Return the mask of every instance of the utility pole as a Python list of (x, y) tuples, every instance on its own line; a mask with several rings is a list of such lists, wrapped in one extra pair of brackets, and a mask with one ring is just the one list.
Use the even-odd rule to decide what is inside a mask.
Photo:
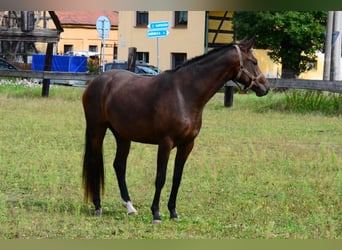
[(328, 16), (326, 30), (325, 44), (324, 67), (323, 80), (330, 80), (331, 57), (332, 39), (333, 23), (334, 15), (334, 11), (328, 11)]
[(334, 11), (333, 26), (332, 46), (331, 59), (331, 69), (330, 80), (341, 80), (341, 45), (342, 19), (342, 12), (340, 11)]

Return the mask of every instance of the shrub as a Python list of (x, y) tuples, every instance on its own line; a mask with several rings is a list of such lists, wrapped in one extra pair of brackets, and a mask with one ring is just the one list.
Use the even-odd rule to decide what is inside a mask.
[(334, 93), (328, 93), (320, 91), (308, 90), (293, 90), (285, 93), (285, 97), (284, 101), (285, 103), (284, 108), (291, 111), (301, 113), (314, 112), (318, 112), (327, 115), (342, 115), (342, 95)]

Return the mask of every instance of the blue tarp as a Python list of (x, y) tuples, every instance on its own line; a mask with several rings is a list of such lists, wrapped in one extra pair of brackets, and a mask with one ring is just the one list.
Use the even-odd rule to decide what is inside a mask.
[[(86, 72), (87, 70), (87, 57), (83, 56), (76, 56), (58, 55), (54, 55), (53, 54), (51, 71), (60, 72)], [(34, 54), (32, 57), (32, 62), (31, 69), (34, 71), (42, 71), (44, 70), (45, 58), (45, 54)]]

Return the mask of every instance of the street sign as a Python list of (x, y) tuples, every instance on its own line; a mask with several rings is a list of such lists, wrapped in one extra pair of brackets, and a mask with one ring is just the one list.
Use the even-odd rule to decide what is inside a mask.
[(148, 38), (155, 38), (164, 37), (168, 36), (169, 32), (168, 30), (164, 29), (151, 29), (153, 30), (148, 30), (147, 34)]
[(108, 34), (110, 30), (111, 26), (110, 21), (107, 16), (99, 16), (97, 19), (96, 24), (96, 28), (99, 33), (99, 34), (98, 38), (102, 39), (101, 48), (101, 59), (102, 71), (104, 71), (104, 67), (105, 47), (106, 47), (105, 40), (108, 39)]
[(96, 28), (99, 33), (99, 38), (103, 39), (107, 39), (108, 38), (108, 34), (110, 30), (111, 26), (110, 21), (107, 16), (99, 16), (96, 22)]
[(148, 28), (147, 35), (148, 38), (156, 38), (168, 36), (169, 32), (167, 29), (169, 28), (169, 21), (160, 21), (156, 22), (152, 22), (147, 25)]
[(157, 66), (159, 72), (159, 38), (161, 37), (165, 37), (169, 35), (169, 30), (168, 32), (169, 25), (169, 21), (159, 21), (157, 22), (152, 22), (147, 25), (148, 28), (147, 35), (148, 38), (156, 38), (157, 42)]
[(146, 28), (153, 29), (165, 29), (169, 28), (169, 21), (160, 21), (158, 22), (152, 22), (146, 26), (148, 27)]

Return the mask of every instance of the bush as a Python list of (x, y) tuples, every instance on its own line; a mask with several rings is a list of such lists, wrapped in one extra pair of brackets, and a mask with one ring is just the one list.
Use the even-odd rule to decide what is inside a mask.
[(284, 107), (286, 110), (290, 110), (294, 112), (304, 113), (311, 112), (318, 112), (327, 115), (342, 115), (342, 95), (334, 93), (328, 93), (320, 91), (306, 90), (293, 90), (285, 93), (285, 103)]

